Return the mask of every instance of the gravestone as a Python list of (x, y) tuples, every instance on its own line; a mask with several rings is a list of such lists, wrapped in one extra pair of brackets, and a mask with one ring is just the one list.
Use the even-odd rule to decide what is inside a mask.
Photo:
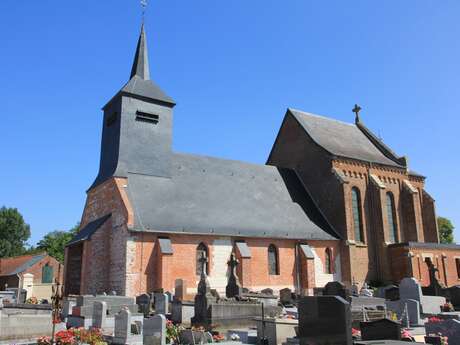
[(346, 300), (349, 296), (348, 297), (349, 294), (344, 284), (340, 282), (336, 281), (334, 281), (326, 284), (323, 291), (323, 295), (326, 296), (339, 296)]
[(426, 344), (435, 345), (443, 345), (443, 343), (441, 338), (442, 337), (437, 335), (434, 335), (430, 336), (425, 336), (425, 342)]
[(164, 293), (155, 293), (154, 296), (155, 310), (155, 314), (165, 314), (169, 313), (169, 304), (168, 295)]
[(93, 312), (92, 323), (93, 327), (97, 328), (102, 329), (106, 327), (107, 307), (107, 303), (103, 301), (95, 301), (93, 305)]
[(241, 296), (242, 292), (242, 288), (237, 275), (236, 268), (239, 263), (235, 256), (235, 255), (232, 251), (230, 258), (230, 259), (227, 263), (229, 267), (230, 271), (226, 288), (226, 297), (229, 298), (236, 298)]
[(142, 333), (143, 329), (142, 325), (143, 317), (142, 315), (141, 318), (134, 318), (129, 310), (123, 308), (115, 317), (114, 336), (112, 340), (113, 344), (128, 345), (143, 345), (143, 335)]
[(291, 289), (287, 288), (286, 288), (279, 290), (280, 300), (281, 304), (286, 307), (290, 307), (293, 306), (293, 302), (292, 293)]
[(447, 289), (448, 295), (450, 300), (454, 307), (460, 308), (460, 286), (456, 285), (458, 286), (453, 286)]
[(460, 321), (453, 319), (448, 319), (440, 322), (429, 322), (425, 324), (425, 330), (427, 335), (434, 334), (439, 334), (443, 336), (448, 336), (448, 345), (460, 345)]
[(420, 304), (417, 300), (409, 299), (404, 302), (407, 306), (407, 318), (408, 316), (410, 326), (419, 326), (423, 325), (422, 318), (421, 320), (420, 313)]
[(187, 293), (187, 285), (185, 280), (183, 279), (176, 279), (175, 281), (174, 300), (182, 301), (186, 299)]
[(401, 325), (397, 322), (387, 319), (383, 319), (379, 320), (366, 322), (360, 322), (361, 336), (361, 340), (401, 340)]
[(273, 295), (274, 292), (273, 289), (269, 288), (266, 288), (260, 291), (262, 292), (260, 293), (268, 295)]
[(393, 301), (401, 299), (400, 298), (399, 287), (393, 285), (388, 287), (384, 290), (384, 296), (383, 296), (385, 299)]
[(351, 324), (351, 313), (350, 304), (340, 296), (311, 296), (300, 299), (298, 303), (299, 321), (299, 337), (301, 345), (313, 344), (318, 345), (352, 345)]
[(399, 292), (400, 296), (400, 300), (404, 300), (411, 299), (421, 302), (423, 294), (420, 285), (415, 278), (403, 278), (400, 283)]
[(139, 312), (145, 315), (144, 316), (144, 317), (148, 317), (149, 313), (150, 315), (151, 305), (151, 300), (150, 295), (146, 294), (142, 294), (136, 297), (136, 303), (139, 307)]
[(198, 283), (197, 293), (195, 297), (194, 310), (194, 316), (191, 321), (193, 325), (206, 325), (211, 322), (210, 317), (210, 311), (209, 309), (211, 304), (216, 302), (216, 298), (212, 296), (209, 281), (207, 277), (206, 272), (205, 266), (207, 262), (207, 258), (203, 254), (199, 260), (200, 264), (202, 265), (199, 284)]
[(163, 314), (159, 314), (153, 316), (149, 318), (144, 319), (144, 328), (143, 337), (144, 345), (166, 345), (166, 318)]

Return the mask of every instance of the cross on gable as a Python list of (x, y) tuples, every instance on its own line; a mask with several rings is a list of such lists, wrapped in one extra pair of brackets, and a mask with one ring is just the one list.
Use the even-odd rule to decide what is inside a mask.
[(359, 111), (360, 112), (362, 108), (357, 104), (355, 104), (354, 109), (353, 107), (352, 112), (354, 112), (358, 118), (359, 115)]

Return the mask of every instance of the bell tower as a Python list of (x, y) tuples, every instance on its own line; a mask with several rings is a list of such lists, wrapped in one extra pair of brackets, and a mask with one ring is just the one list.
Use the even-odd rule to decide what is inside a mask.
[(150, 78), (147, 44), (144, 25), (142, 25), (129, 81), (103, 108), (104, 112), (99, 173), (90, 189), (96, 186), (111, 177), (127, 177), (128, 173), (165, 177), (169, 177), (172, 151), (172, 138), (173, 110), (175, 102), (160, 89)]

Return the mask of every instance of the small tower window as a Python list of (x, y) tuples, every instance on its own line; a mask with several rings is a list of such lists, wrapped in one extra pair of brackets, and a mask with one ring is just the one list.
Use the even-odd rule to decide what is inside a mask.
[(351, 191), (352, 201), (352, 205), (353, 221), (355, 237), (355, 241), (360, 242), (364, 242), (363, 227), (362, 222), (361, 199), (359, 190), (355, 187), (353, 187)]
[(149, 122), (147, 123), (157, 124), (159, 121), (159, 115), (138, 111), (136, 113), (136, 120), (138, 121)]
[(278, 252), (276, 246), (272, 244), (268, 247), (268, 265), (269, 275), (279, 275), (279, 271)]
[(332, 268), (332, 252), (330, 248), (326, 248), (325, 253), (325, 273), (330, 274), (332, 274), (333, 273)]

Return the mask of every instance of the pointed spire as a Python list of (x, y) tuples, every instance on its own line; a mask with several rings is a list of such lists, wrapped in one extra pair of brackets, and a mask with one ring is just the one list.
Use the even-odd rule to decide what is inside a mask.
[(144, 80), (150, 80), (150, 75), (148, 57), (148, 52), (147, 47), (146, 36), (144, 28), (144, 24), (142, 24), (141, 31), (138, 42), (135, 56), (132, 68), (131, 73), (130, 79), (136, 76)]

